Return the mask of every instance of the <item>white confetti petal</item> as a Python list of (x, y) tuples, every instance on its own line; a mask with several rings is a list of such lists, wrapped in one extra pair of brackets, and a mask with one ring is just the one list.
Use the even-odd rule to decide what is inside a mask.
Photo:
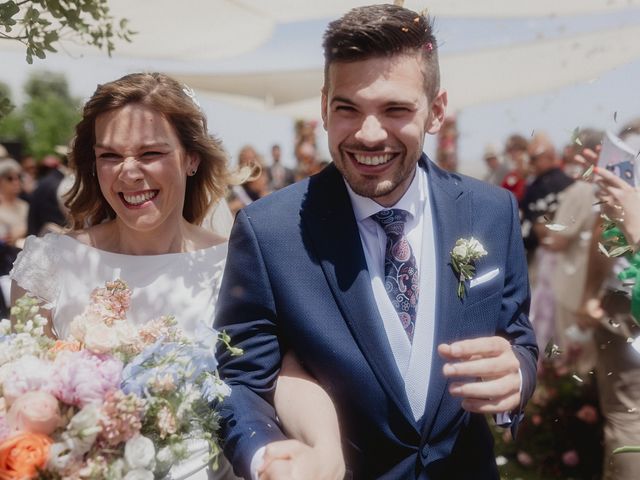
[(566, 229), (568, 227), (567, 226), (560, 224), (546, 224), (545, 227), (550, 230), (553, 231), (562, 231)]

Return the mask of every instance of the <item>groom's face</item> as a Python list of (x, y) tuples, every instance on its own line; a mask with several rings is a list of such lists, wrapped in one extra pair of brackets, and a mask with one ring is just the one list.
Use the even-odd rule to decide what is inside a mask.
[(335, 62), (330, 65), (322, 98), (322, 110), (324, 125), (327, 132), (331, 156), (337, 167), (356, 194), (371, 198), (383, 206), (392, 206), (402, 197), (412, 180), (417, 162), (423, 150), (424, 137), (426, 133), (437, 133), (443, 119), (446, 106), (446, 92), (442, 91), (433, 100), (427, 97), (425, 82), (420, 63), (422, 58), (419, 54), (404, 54), (391, 57), (379, 57), (353, 62)]

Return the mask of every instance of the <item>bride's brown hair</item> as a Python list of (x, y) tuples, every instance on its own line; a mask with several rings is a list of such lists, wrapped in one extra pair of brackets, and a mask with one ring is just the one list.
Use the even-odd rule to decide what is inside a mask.
[(165, 74), (157, 73), (134, 73), (100, 86), (84, 106), (81, 120), (77, 125), (69, 156), (70, 164), (75, 174), (75, 182), (66, 197), (65, 205), (69, 208), (72, 229), (79, 229), (98, 224), (107, 219), (115, 218), (115, 213), (101, 193), (96, 174), (94, 147), (95, 143), (95, 124), (97, 116), (132, 103), (139, 103), (152, 109), (164, 116), (173, 127), (186, 153), (197, 155), (200, 161), (196, 174), (187, 178), (183, 216), (188, 222), (199, 225), (212, 205), (225, 195), (228, 185), (234, 180), (228, 169), (227, 156), (220, 142), (208, 133), (206, 118), (195, 101), (191, 90)]

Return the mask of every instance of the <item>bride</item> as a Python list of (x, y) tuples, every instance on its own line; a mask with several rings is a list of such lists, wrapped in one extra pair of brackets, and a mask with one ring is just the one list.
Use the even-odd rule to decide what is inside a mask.
[[(194, 99), (192, 91), (166, 75), (137, 73), (100, 86), (84, 107), (82, 118), (77, 126), (70, 156), (76, 179), (67, 197), (72, 230), (65, 234), (49, 234), (42, 238), (29, 237), (11, 272), (13, 300), (27, 292), (41, 299), (49, 317), (49, 335), (61, 338), (68, 337), (70, 322), (87, 306), (92, 289), (118, 278), (124, 280), (133, 292), (128, 317), (131, 322), (140, 324), (163, 315), (174, 315), (185, 333), (193, 335), (199, 323), (211, 324), (227, 252), (226, 238), (200, 226), (211, 206), (221, 199), (232, 179), (221, 144), (207, 133), (206, 119)], [(338, 478), (344, 470), (333, 409), (325, 419), (318, 417), (312, 402), (327, 402), (320, 390), (300, 376), (287, 377), (285, 367), (280, 388), (287, 389), (288, 402), (281, 406), (284, 428), (317, 449), (316, 464), (326, 478)], [(207, 454), (195, 451), (192, 459), (172, 469), (171, 478), (235, 479), (227, 462), (221, 461), (217, 471), (211, 471), (202, 460)], [(295, 359), (289, 358), (285, 363), (299, 369)], [(282, 456), (291, 459), (295, 454), (284, 450)], [(316, 420), (313, 426), (309, 422), (309, 416)]]

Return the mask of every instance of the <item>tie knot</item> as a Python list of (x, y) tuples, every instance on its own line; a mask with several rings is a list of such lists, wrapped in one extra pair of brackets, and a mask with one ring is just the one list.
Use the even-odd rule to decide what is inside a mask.
[(373, 215), (372, 217), (383, 229), (387, 235), (402, 235), (404, 232), (404, 228), (408, 215), (407, 211), (399, 209), (391, 209), (387, 210), (383, 210)]

